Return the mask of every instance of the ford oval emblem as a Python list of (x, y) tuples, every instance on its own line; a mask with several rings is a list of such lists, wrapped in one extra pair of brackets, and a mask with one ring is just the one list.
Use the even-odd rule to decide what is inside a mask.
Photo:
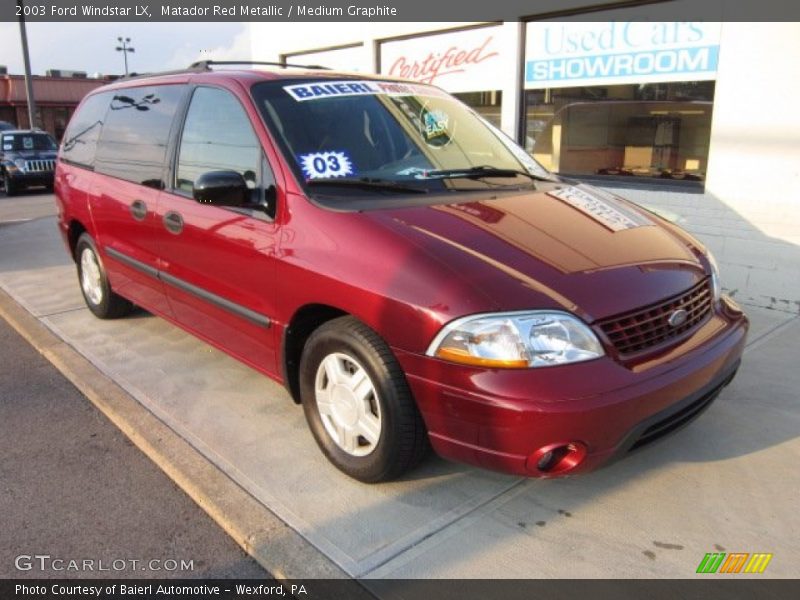
[(671, 327), (676, 328), (682, 325), (687, 321), (688, 317), (687, 311), (683, 309), (680, 309), (673, 312), (668, 318), (668, 322)]

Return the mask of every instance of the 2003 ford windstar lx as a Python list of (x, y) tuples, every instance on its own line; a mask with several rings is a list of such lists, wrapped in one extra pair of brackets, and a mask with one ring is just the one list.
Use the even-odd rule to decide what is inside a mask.
[(714, 259), (702, 245), (678, 227), (606, 191), (566, 181), (550, 173), (468, 107), (434, 86), (312, 69), (234, 70), (200, 63), (183, 72), (121, 80), (85, 97), (70, 123), (60, 150), (55, 181), (62, 235), (75, 262), (88, 309), (101, 318), (121, 317), (135, 304), (164, 318), (283, 383), (302, 407), (315, 440), (332, 464), (356, 479), (373, 482), (395, 478), (419, 462), (430, 445), (442, 456), (514, 474), (547, 477), (583, 472), (646, 445), (692, 420), (711, 403), (738, 368), (749, 322), (732, 300), (721, 293)]

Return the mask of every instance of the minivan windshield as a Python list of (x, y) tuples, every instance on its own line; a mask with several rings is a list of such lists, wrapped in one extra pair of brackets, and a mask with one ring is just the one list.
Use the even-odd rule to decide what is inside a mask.
[(21, 133), (9, 134), (7, 133), (2, 135), (2, 149), (5, 151), (53, 151), (58, 148), (55, 142), (47, 133)]
[(356, 188), (366, 194), (379, 188), (388, 193), (482, 190), (494, 188), (530, 186), (533, 180), (553, 177), (509, 138), (460, 101), (433, 86), (389, 81), (321, 78), (263, 82), (253, 86), (253, 95), (264, 118), (288, 156), (298, 176), (313, 192), (328, 195), (350, 195)]

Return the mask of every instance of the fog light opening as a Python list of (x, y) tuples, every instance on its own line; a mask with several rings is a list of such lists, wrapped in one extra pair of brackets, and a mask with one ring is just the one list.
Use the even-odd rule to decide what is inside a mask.
[(587, 451), (585, 444), (578, 442), (552, 444), (542, 447), (531, 455), (528, 460), (528, 469), (543, 475), (555, 476), (565, 474), (574, 469), (582, 462), (586, 455)]

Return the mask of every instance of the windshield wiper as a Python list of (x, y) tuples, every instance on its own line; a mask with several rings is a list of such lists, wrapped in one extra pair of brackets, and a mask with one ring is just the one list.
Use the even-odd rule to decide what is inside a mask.
[(522, 170), (483, 166), (479, 166), (453, 169), (431, 170), (425, 171), (420, 178), (423, 179), (439, 179), (460, 178), (477, 179), (485, 177), (514, 177), (520, 175), (524, 176), (536, 181), (548, 181), (552, 182), (554, 180)]
[(364, 177), (362, 178), (318, 178), (306, 180), (306, 184), (310, 186), (328, 185), (332, 186), (353, 187), (357, 187), (365, 189), (371, 189), (391, 191), (401, 193), (411, 193), (424, 194), (429, 192), (424, 188), (408, 186), (400, 183), (388, 180)]

